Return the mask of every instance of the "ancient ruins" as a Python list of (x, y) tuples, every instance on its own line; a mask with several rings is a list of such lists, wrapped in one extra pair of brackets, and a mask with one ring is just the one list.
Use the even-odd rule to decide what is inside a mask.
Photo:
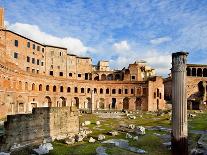
[(7, 120), (4, 125), (5, 127), (5, 134), (1, 137), (2, 141), (0, 144), (0, 150), (2, 151), (6, 151), (19, 148), (23, 148), (30, 145), (40, 144), (44, 142), (44, 141), (49, 142), (53, 141), (55, 139), (63, 139), (67, 137), (71, 134), (72, 135), (77, 134), (79, 131), (79, 123), (78, 112), (76, 108), (62, 107), (63, 108), (55, 107), (45, 107), (43, 108), (34, 108), (31, 114), (27, 114), (9, 115), (7, 118)]
[(124, 68), (120, 70), (110, 70), (108, 61), (99, 61), (98, 65), (93, 65), (91, 57), (81, 57), (70, 53), (70, 50), (63, 47), (58, 47), (37, 42), (26, 37), (6, 29), (4, 25), (4, 11), (1, 7), (0, 12), (0, 18), (2, 19), (0, 23), (0, 79), (0, 118), (10, 114), (31, 113), (33, 107), (58, 107), (71, 106), (75, 105), (78, 109), (87, 111), (96, 110), (106, 110), (110, 109), (115, 110), (134, 110), (155, 111), (165, 108), (164, 93), (164, 86), (162, 77), (155, 75), (155, 70), (148, 66), (145, 61), (137, 61), (129, 65), (128, 68)]
[[(205, 126), (197, 125), (199, 121), (205, 122), (206, 116), (205, 112), (207, 99), (206, 93), (207, 89), (206, 83), (207, 79), (207, 65), (187, 64), (187, 57), (188, 53), (182, 52), (172, 53), (172, 65), (171, 74), (166, 78), (156, 75), (155, 70), (142, 60), (136, 61), (121, 69), (114, 70), (109, 67), (109, 61), (104, 60), (100, 60), (96, 65), (92, 64), (92, 58), (74, 55), (71, 50), (64, 47), (59, 47), (52, 45), (47, 45), (7, 29), (4, 23), (4, 9), (0, 7), (0, 155), (2, 150), (6, 155), (25, 148), (32, 145), (28, 153), (42, 154), (37, 152), (46, 146), (52, 150), (52, 145), (58, 146), (54, 152), (57, 154), (65, 148), (73, 154), (106, 154), (107, 150), (112, 151), (115, 146), (126, 154), (130, 152), (142, 154), (157, 152), (154, 154), (168, 154), (172, 152), (175, 155), (181, 154), (186, 155), (189, 153), (189, 145), (194, 148), (192, 155), (196, 155), (200, 153), (207, 152), (207, 142)], [(74, 147), (70, 147), (76, 143), (81, 143)], [(98, 144), (94, 152), (95, 143)], [(196, 115), (200, 117), (193, 120)], [(51, 150), (46, 150), (45, 155)], [(198, 111), (186, 111), (189, 109)], [(186, 119), (189, 117), (191, 122)], [(190, 137), (192, 141), (188, 141)]]
[(186, 87), (186, 67), (187, 57), (188, 53), (182, 52), (172, 53), (172, 151), (173, 155), (181, 154), (183, 155), (187, 155), (188, 153), (187, 144), (188, 146), (187, 139), (188, 132), (187, 119), (187, 108)]

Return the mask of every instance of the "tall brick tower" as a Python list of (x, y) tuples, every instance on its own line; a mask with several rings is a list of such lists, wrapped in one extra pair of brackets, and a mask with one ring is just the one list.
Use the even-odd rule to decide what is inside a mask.
[(0, 29), (4, 29), (5, 28), (4, 23), (4, 8), (1, 8), (0, 6)]

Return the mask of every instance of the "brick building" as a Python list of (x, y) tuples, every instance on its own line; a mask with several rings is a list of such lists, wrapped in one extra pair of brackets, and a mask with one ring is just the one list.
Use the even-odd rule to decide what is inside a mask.
[(155, 70), (150, 67), (143, 61), (137, 61), (132, 64), (129, 64), (129, 68), (124, 68), (120, 70), (110, 70), (108, 61), (99, 61), (97, 65), (93, 65), (91, 57), (82, 57), (69, 53), (67, 48), (43, 44), (6, 29), (4, 25), (4, 11), (2, 7), (0, 10), (0, 115), (4, 116), (8, 114), (25, 113), (31, 112), (33, 107), (58, 107), (75, 105), (78, 109), (89, 109), (93, 110), (106, 109), (114, 109), (119, 110), (123, 109), (136, 110), (147, 110), (154, 111), (165, 108), (164, 93), (164, 86), (162, 77), (155, 76)]
[[(206, 88), (207, 74), (207, 65), (197, 64), (187, 64), (187, 72), (186, 85), (187, 97), (188, 109), (193, 109), (197, 110), (202, 109), (206, 107), (207, 97), (206, 99), (206, 94), (207, 86)], [(171, 101), (172, 93), (171, 88), (172, 90), (172, 85), (171, 87), (172, 81), (170, 76), (164, 80), (164, 94), (165, 98), (167, 101)]]

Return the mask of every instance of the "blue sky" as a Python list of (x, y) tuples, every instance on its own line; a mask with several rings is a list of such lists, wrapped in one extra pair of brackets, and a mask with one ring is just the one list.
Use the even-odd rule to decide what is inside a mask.
[(132, 63), (136, 60), (144, 59), (152, 66), (157, 69), (158, 74), (168, 75), (171, 64), (171, 53), (178, 51), (189, 51), (189, 63), (202, 63), (206, 64), (207, 60), (207, 1), (205, 0), (133, 0), (43, 0), (1, 0), (0, 5), (5, 8), (5, 17), (7, 28), (27, 36), (33, 39), (50, 44), (55, 44), (67, 47), (69, 49), (68, 52), (86, 56), (91, 56), (95, 64), (99, 59), (109, 60), (112, 68), (121, 68), (128, 65), (128, 63)]

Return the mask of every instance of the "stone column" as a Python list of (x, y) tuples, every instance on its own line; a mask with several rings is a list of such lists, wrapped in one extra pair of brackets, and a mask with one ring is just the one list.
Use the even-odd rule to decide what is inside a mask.
[(187, 124), (187, 107), (186, 86), (186, 65), (187, 57), (188, 53), (184, 52), (178, 52), (172, 54), (172, 154), (175, 155), (181, 154), (183, 155), (187, 155), (188, 153), (188, 148), (187, 139), (188, 135)]
[(94, 99), (94, 90), (91, 90), (91, 114), (94, 110), (95, 105), (93, 104), (95, 104)]

